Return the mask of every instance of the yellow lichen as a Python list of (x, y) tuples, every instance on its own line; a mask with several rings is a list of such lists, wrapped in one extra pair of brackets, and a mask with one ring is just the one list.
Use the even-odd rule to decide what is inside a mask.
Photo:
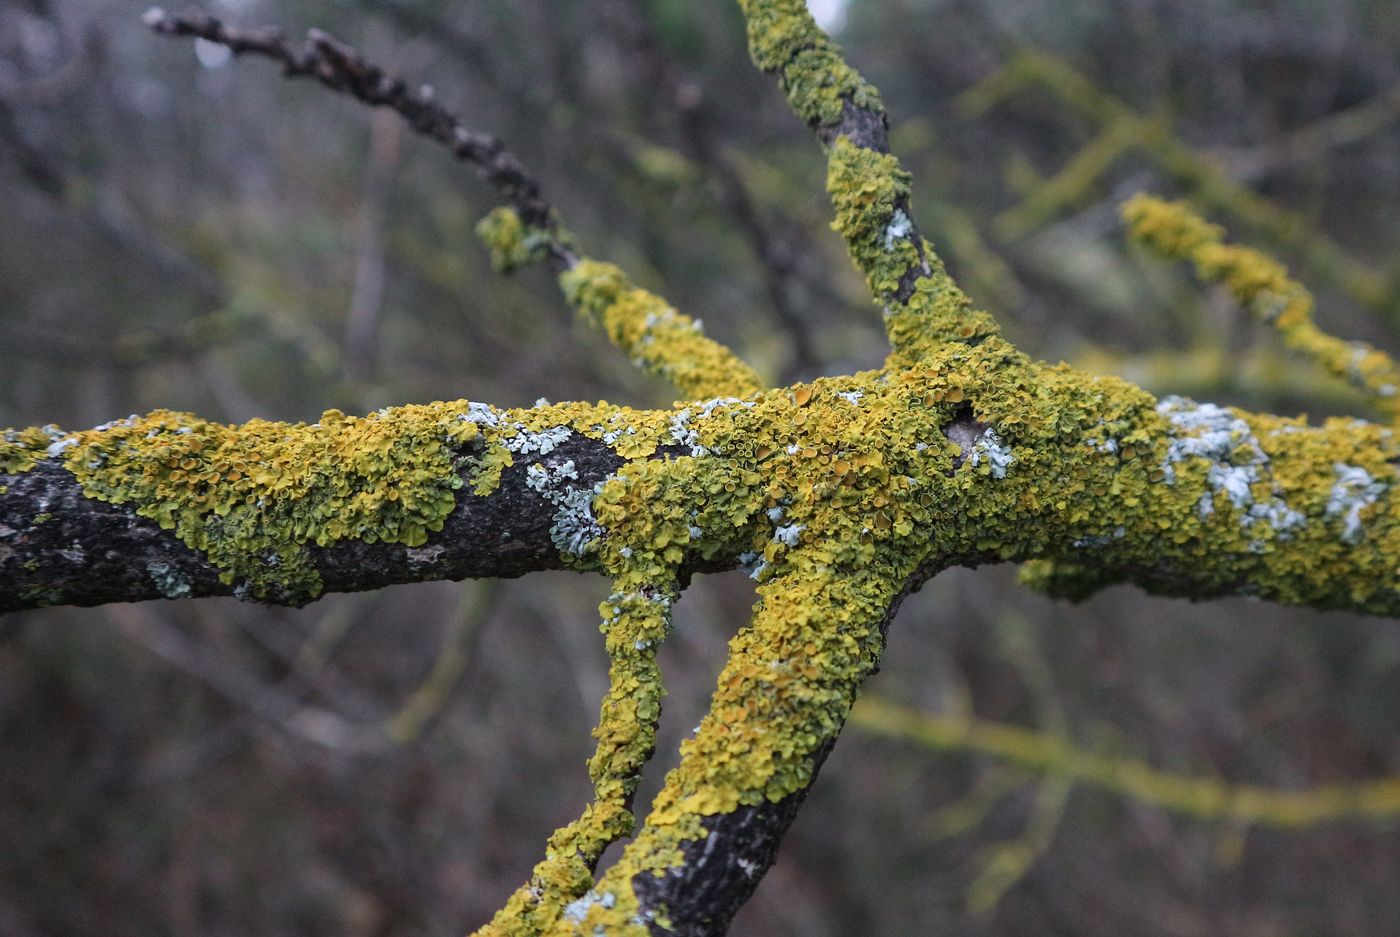
[(1122, 207), (1133, 237), (1169, 259), (1190, 260), (1203, 280), (1223, 285), (1239, 303), (1276, 329), (1290, 349), (1314, 359), (1333, 374), (1367, 391), (1376, 407), (1394, 421), (1400, 418), (1400, 369), (1388, 354), (1366, 343), (1339, 339), (1320, 330), (1313, 320), (1314, 301), (1310, 291), (1289, 277), (1285, 268), (1274, 259), (1254, 249), (1223, 243), (1224, 229), (1205, 221), (1184, 202), (1169, 202), (1139, 194)]
[[(463, 401), (393, 409), (355, 419), (331, 410), (312, 427), (256, 421), (234, 428), (163, 410), (70, 435), (51, 428), (5, 433), (0, 471), (19, 474), (43, 459), (61, 459), (89, 497), (124, 505), (174, 531), (252, 596), (304, 601), (320, 589), (308, 547), (349, 538), (420, 545), (439, 529), (459, 498), (489, 496), (519, 459), (540, 495), (558, 509), (553, 535), (564, 561), (609, 574), (615, 589), (601, 607), (611, 672), (589, 768), (596, 796), (578, 820), (553, 834), (543, 861), (486, 932), (644, 934), (666, 923), (666, 908), (642, 909), (634, 883), (681, 866), (717, 816), (786, 799), (804, 790), (880, 657), (886, 619), (909, 584), (954, 563), (1040, 560), (1046, 583), (1077, 592), (1118, 580), (1189, 597), (1246, 592), (1279, 601), (1390, 614), (1400, 613), (1400, 498), (1393, 497), (1400, 444), (1384, 426), (1334, 419), (1321, 425), (1151, 395), (1127, 382), (1034, 361), (1002, 339), (990, 317), (974, 311), (907, 218), (908, 180), (893, 158), (838, 136), (831, 145), (828, 183), (841, 233), (887, 314), (893, 352), (883, 369), (764, 392), (753, 371), (611, 265), (582, 260), (560, 277), (569, 300), (638, 363), (673, 380), (691, 399), (668, 410), (637, 411), (597, 402), (500, 411)], [(651, 748), (663, 689), (654, 654), (686, 570), (727, 561), (740, 563), (760, 585), (753, 621), (733, 638), (710, 708), (632, 842), (595, 883), (592, 870), (604, 848), (632, 831), (631, 797)], [(843, 61), (798, 0), (744, 0), (754, 61), (778, 75), (796, 111), (815, 126), (834, 127), (849, 105), (880, 114), (877, 95)], [(597, 486), (558, 490), (545, 457), (574, 434), (603, 442), (625, 461)], [(1271, 269), (1232, 257), (1207, 267), (1255, 299), (1283, 288)], [(535, 256), (517, 219), (497, 213), (483, 232), (505, 265)], [(1213, 233), (1182, 224), (1173, 243), (1199, 252)]]
[(633, 285), (619, 267), (585, 259), (561, 275), (560, 284), (568, 300), (590, 324), (601, 329), (613, 343), (643, 369), (668, 379), (687, 399), (730, 395), (743, 396), (757, 392), (763, 385), (755, 371), (724, 346), (704, 336), (701, 323), (675, 310), (659, 297)]

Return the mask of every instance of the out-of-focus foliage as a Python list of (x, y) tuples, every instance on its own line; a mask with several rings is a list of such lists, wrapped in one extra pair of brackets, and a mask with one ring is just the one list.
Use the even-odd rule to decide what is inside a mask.
[[(0, 625), (0, 934), (456, 934), (483, 920), (527, 874), (540, 841), (586, 800), (587, 731), (607, 677), (593, 610), (607, 585), (558, 574), (499, 586), (432, 584), (326, 599), (299, 613), (210, 601), (12, 615)], [(87, 425), (164, 406), (222, 419), (313, 419), (322, 412), (465, 396), (511, 406), (544, 397), (650, 404), (671, 399), (568, 314), (546, 275), (496, 276), (471, 230), (494, 202), (484, 185), (391, 119), (280, 78), (262, 62), (236, 63), (147, 35), (131, 5), (103, 0), (12, 0), (0, 13), (0, 425)], [(1151, 389), (1290, 413), (1363, 412), (1228, 300), (1126, 243), (1116, 206), (1135, 190), (1195, 199), (1236, 238), (1274, 252), (1317, 294), (1319, 324), (1396, 350), (1400, 183), (1400, 24), (1388, 3), (1218, 0), (865, 0), (849, 8), (842, 42), (894, 114), (894, 144), (914, 173), (917, 216), (962, 283), (1028, 352), (1126, 375)], [(879, 320), (829, 223), (819, 154), (768, 80), (748, 66), (739, 14), (730, 4), (637, 0), (224, 2), (213, 10), (241, 22), (324, 27), (435, 91), (473, 124), (503, 137), (536, 171), (592, 255), (619, 263), (779, 380), (874, 365), (883, 355)], [(854, 728), (837, 748), (774, 869), (734, 926), (734, 934), (1375, 934), (1400, 923), (1400, 837), (1391, 821), (1345, 820), (1281, 830), (1188, 815), (973, 750), (933, 751)], [(903, 607), (873, 692), (913, 707), (1038, 729), (1100, 758), (1146, 762), (1166, 774), (1293, 790), (1400, 775), (1400, 636), (1393, 624), (1232, 602), (1193, 606), (1116, 590), (1073, 609), (1014, 588), (1009, 569), (945, 574)], [(672, 688), (658, 758), (665, 762), (701, 712), (729, 632), (748, 617), (749, 582), (729, 574), (687, 596), (662, 661)]]

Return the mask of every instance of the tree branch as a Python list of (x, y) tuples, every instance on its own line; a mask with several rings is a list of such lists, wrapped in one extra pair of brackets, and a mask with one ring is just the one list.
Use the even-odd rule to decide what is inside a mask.
[(530, 226), (547, 233), (548, 266), (556, 273), (573, 266), (579, 259), (559, 226), (557, 214), (541, 194), (539, 183), (497, 137), (467, 127), (451, 111), (434, 100), (433, 89), (428, 84), (415, 89), (363, 58), (356, 50), (319, 29), (309, 30), (306, 40), (300, 47), (287, 42), (280, 27), (233, 28), (196, 7), (175, 15), (155, 6), (146, 12), (144, 22), (158, 33), (179, 37), (194, 37), (223, 45), (237, 55), (256, 54), (281, 63), (287, 77), (314, 77), (326, 86), (373, 106), (389, 107), (402, 116), (416, 132), (447, 146), (457, 158), (473, 165)]
[[(162, 598), (249, 595), (247, 579), (224, 581), (208, 555), (187, 545), (175, 532), (139, 512), (139, 503), (109, 503), (93, 498), (58, 458), (45, 458), (23, 473), (0, 474), (0, 612), (47, 605), (91, 605)], [(566, 565), (550, 535), (558, 508), (528, 485), (527, 464), (504, 468), (498, 488), (486, 496), (460, 497), (431, 541), (422, 545), (352, 539), (305, 547), (324, 592), (363, 591), (391, 584), (446, 579), (510, 577)], [(587, 492), (626, 461), (604, 443), (574, 434), (550, 453), (549, 462), (572, 461), (577, 478), (559, 478), (561, 493)], [(272, 592), (258, 597), (274, 603), (303, 604), (311, 595)], [(457, 476), (465, 483), (469, 470), (461, 467)]]
[(504, 272), (541, 260), (558, 276), (568, 302), (638, 365), (671, 381), (686, 397), (754, 394), (765, 386), (759, 375), (729, 348), (704, 336), (700, 322), (673, 310), (662, 298), (635, 286), (619, 268), (580, 255), (554, 208), (541, 196), (538, 182), (496, 137), (466, 127), (453, 113), (435, 101), (430, 85), (415, 90), (364, 58), (359, 52), (322, 31), (311, 29), (303, 46), (287, 43), (280, 28), (235, 29), (195, 7), (178, 16), (154, 7), (145, 14), (145, 22), (158, 33), (219, 43), (237, 54), (254, 53), (282, 63), (287, 77), (314, 76), (324, 85), (372, 106), (393, 108), (416, 132), (447, 146), (459, 158), (474, 165), (511, 206), (491, 212), (477, 229), (491, 251), (493, 265)]

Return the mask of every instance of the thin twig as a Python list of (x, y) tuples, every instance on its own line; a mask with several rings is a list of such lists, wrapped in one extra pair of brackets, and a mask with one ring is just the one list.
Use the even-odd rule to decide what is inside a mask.
[(195, 37), (224, 46), (236, 55), (253, 53), (281, 62), (287, 77), (312, 76), (327, 86), (372, 106), (392, 108), (419, 134), (446, 145), (456, 157), (473, 165), (518, 213), (523, 223), (548, 233), (547, 263), (554, 273), (573, 267), (579, 258), (566, 243), (552, 207), (541, 195), (539, 183), (497, 137), (466, 127), (452, 112), (435, 101), (433, 88), (427, 84), (414, 88), (365, 59), (357, 50), (319, 29), (309, 29), (305, 42), (298, 46), (288, 42), (278, 27), (232, 28), (197, 7), (175, 15), (155, 6), (144, 15), (144, 22), (159, 34), (181, 37)]

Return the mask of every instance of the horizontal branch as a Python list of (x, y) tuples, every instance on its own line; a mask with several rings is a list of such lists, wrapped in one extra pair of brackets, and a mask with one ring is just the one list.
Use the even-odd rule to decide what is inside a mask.
[(1400, 778), (1390, 777), (1367, 782), (1322, 785), (1310, 788), (1286, 789), (1228, 782), (1212, 776), (1195, 776), (1158, 770), (1138, 759), (1089, 750), (1057, 734), (961, 716), (927, 712), (867, 696), (856, 705), (848, 724), (870, 734), (906, 740), (936, 751), (985, 755), (1044, 776), (1088, 786), (1153, 806), (1204, 820), (1231, 820), (1238, 824), (1293, 829), (1346, 819), (1392, 820), (1400, 814)]
[[(0, 475), (0, 611), (51, 605), (91, 605), (152, 599), (235, 595), (270, 602), (305, 603), (313, 594), (273, 591), (253, 596), (248, 578), (229, 578), (207, 553), (189, 546), (174, 530), (141, 513), (141, 502), (113, 503), (95, 498), (58, 455), (41, 459), (26, 471)], [(504, 467), (498, 487), (489, 494), (459, 497), (429, 541), (420, 545), (347, 538), (323, 545), (304, 543), (308, 563), (321, 584), (316, 593), (371, 590), (392, 584), (435, 580), (517, 576), (533, 571), (563, 568), (565, 563), (551, 535), (558, 507), (529, 486), (528, 464)], [(577, 491), (586, 493), (626, 461), (605, 443), (574, 434), (552, 450), (551, 461), (572, 463), (576, 478), (558, 478), (560, 497)], [(444, 484), (466, 486), (469, 467), (447, 468), (453, 475)]]

